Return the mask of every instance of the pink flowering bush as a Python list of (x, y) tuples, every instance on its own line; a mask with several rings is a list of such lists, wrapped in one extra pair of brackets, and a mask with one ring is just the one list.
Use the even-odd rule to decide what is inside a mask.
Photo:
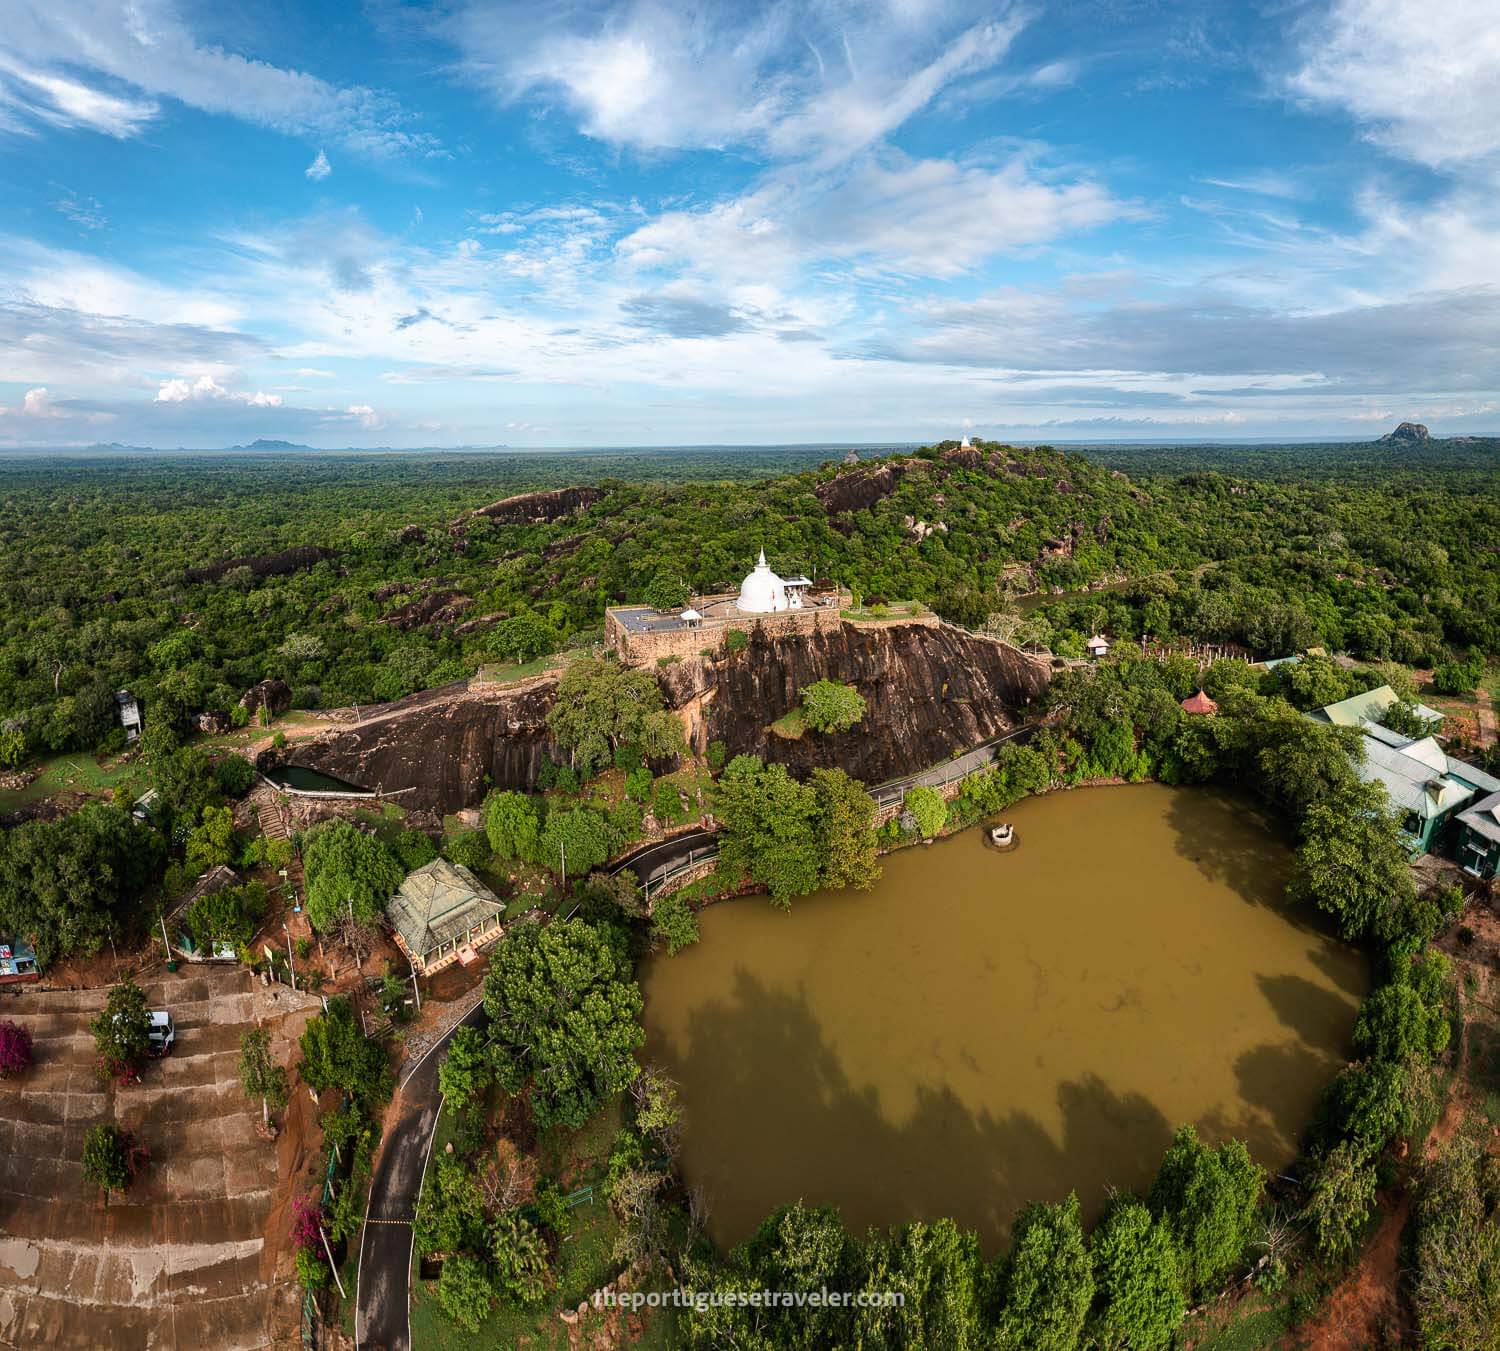
[(309, 1196), (299, 1196), (294, 1202), (290, 1237), (297, 1250), (310, 1250), (317, 1253), (321, 1249), (320, 1228), (322, 1221), (321, 1207), (318, 1201)]
[(24, 1027), (10, 1020), (0, 1021), (0, 1078), (23, 1072), (33, 1064), (33, 1044), (30, 1032)]

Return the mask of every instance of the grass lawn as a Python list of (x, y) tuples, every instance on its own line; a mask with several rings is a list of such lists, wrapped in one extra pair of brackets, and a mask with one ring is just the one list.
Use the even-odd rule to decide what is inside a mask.
[[(1216, 1329), (1201, 1328), (1197, 1334), (1202, 1338), (1190, 1341), (1195, 1351), (1258, 1351), (1276, 1346), (1291, 1326), (1287, 1310), (1281, 1303), (1271, 1307), (1255, 1307), (1248, 1301), (1228, 1324)], [(1194, 1331), (1191, 1321), (1182, 1330), (1179, 1344), (1185, 1344), (1187, 1336)]]
[(101, 796), (127, 778), (136, 767), (117, 756), (109, 756), (102, 762), (89, 753), (77, 752), (60, 755), (42, 762), (36, 778), (22, 789), (0, 791), (0, 810), (12, 810), (66, 791), (71, 791), (90, 796)]
[(783, 739), (792, 740), (800, 739), (807, 729), (804, 711), (799, 704), (781, 718), (770, 724), (770, 732)]

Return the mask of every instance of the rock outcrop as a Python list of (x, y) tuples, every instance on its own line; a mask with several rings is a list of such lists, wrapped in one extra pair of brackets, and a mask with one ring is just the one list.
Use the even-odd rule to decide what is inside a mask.
[(239, 700), (239, 704), (253, 717), (263, 707), (267, 707), (273, 716), (286, 711), (291, 707), (292, 695), (290, 687), (283, 680), (271, 678), (251, 686)]
[(1430, 439), (1430, 433), (1427, 425), (1403, 421), (1391, 432), (1381, 437), (1380, 442), (1386, 444), (1408, 444), (1424, 442)]
[(829, 516), (852, 511), (868, 509), (895, 491), (910, 465), (904, 462), (892, 462), (869, 469), (858, 469), (838, 475), (815, 486), (814, 493)]
[(500, 524), (535, 524), (546, 523), (581, 513), (604, 496), (604, 489), (584, 486), (527, 493), (506, 498), (475, 510), (472, 515), (486, 517)]
[[(752, 753), (787, 764), (799, 775), (818, 767), (840, 767), (871, 784), (927, 767), (1016, 725), (1021, 707), (1047, 685), (1048, 665), (1008, 645), (945, 626), (897, 623), (872, 629), (847, 623), (827, 632), (771, 638), (756, 629), (744, 651), (683, 660), (656, 673), (668, 705), (679, 712), (697, 749), (722, 740), (731, 754)], [(332, 734), (320, 744), (297, 747), (288, 760), (365, 787), (410, 789), (398, 799), (406, 808), (449, 813), (478, 804), (490, 787), (530, 789), (546, 757), (563, 758), (545, 722), (555, 696), (555, 680), (538, 680), (523, 686), (488, 690), (455, 685), (363, 712), (363, 724)], [(799, 704), (802, 688), (823, 677), (853, 684), (868, 701), (865, 723), (851, 732), (786, 740), (771, 734), (768, 725)]]
[(246, 567), (257, 578), (285, 575), (311, 567), (321, 560), (336, 556), (336, 551), (318, 546), (305, 545), (292, 547), (273, 554), (239, 557), (199, 567), (191, 567), (186, 570), (186, 577), (191, 582), (215, 581), (237, 568)]

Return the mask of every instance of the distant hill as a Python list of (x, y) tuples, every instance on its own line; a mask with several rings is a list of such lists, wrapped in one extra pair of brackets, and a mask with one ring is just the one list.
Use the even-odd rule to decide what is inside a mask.
[(261, 438), (247, 445), (236, 445), (228, 447), (227, 450), (270, 451), (280, 452), (291, 451), (309, 451), (315, 448), (303, 444), (290, 442), (285, 440)]

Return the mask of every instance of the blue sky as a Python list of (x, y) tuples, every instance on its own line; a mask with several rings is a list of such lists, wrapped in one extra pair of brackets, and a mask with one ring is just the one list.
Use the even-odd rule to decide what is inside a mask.
[(785, 0), (781, 3), (370, 3), (9, 0), (0, 34), (0, 447), (94, 443), (217, 446), (271, 436), (316, 445), (582, 445), (914, 440), (962, 433), (1023, 440), (1368, 436), (1410, 417), (1443, 434), (1500, 432), (1500, 26), (1492, 0), (1232, 4), (1097, 0), (1011, 6), (951, 0)]

